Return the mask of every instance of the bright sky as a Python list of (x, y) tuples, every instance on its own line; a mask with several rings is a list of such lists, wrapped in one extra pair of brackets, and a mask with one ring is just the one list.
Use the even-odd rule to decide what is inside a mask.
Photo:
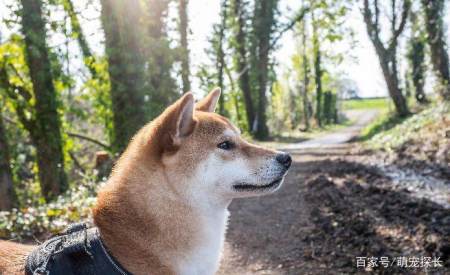
[[(373, 96), (383, 96), (387, 95), (383, 77), (372, 45), (368, 38), (363, 20), (357, 6), (351, 13), (347, 23), (351, 25), (355, 32), (355, 39), (359, 42), (351, 50), (348, 41), (338, 42), (342, 44), (336, 46), (346, 50), (357, 59), (348, 58), (340, 65), (339, 70), (344, 72), (346, 76), (356, 82), (360, 91), (360, 96), (366, 97)], [(219, 21), (220, 0), (191, 0), (189, 4), (190, 30), (190, 35), (189, 40), (190, 44), (191, 62), (194, 74), (198, 65), (207, 61), (207, 57), (204, 51), (209, 47), (208, 39), (212, 32), (212, 26)], [(290, 65), (290, 56), (295, 52), (295, 39), (292, 32), (287, 32), (279, 42), (280, 46), (275, 55), (279, 65), (278, 73)], [(88, 39), (90, 43), (97, 51), (101, 49), (99, 36), (94, 34), (100, 27), (99, 22), (84, 20), (81, 18), (85, 32), (88, 34)], [(280, 0), (281, 19), (283, 23), (292, 18), (300, 2), (287, 0)], [(10, 3), (11, 0), (0, 0), (0, 17), (3, 18), (7, 15), (6, 3)], [(83, 11), (83, 17), (94, 18), (98, 13), (98, 9), (90, 11)], [(0, 28), (2, 36), (2, 41), (8, 34), (5, 25), (1, 23)], [(81, 8), (86, 0), (75, 1), (77, 7)], [(193, 88), (198, 87), (198, 82), (193, 78)], [(446, 15), (447, 27), (450, 23), (450, 18)], [(447, 28), (448, 37), (450, 37), (450, 32)]]

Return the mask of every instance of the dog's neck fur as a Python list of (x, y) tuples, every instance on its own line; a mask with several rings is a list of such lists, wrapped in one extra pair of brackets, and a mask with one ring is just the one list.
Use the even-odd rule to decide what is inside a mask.
[[(124, 267), (134, 274), (203, 274), (214, 274), (218, 267), (228, 218), (227, 207), (231, 200), (212, 200), (193, 194), (189, 196), (179, 194), (171, 187), (174, 183), (164, 182), (167, 180), (159, 164), (147, 159), (135, 159), (152, 154), (135, 154), (130, 148), (121, 159), (134, 159), (129, 162), (118, 161), (117, 169), (99, 195), (97, 205), (94, 211), (94, 220), (100, 231), (103, 240), (112, 253)], [(147, 166), (154, 165), (152, 171), (139, 167), (143, 163)], [(138, 135), (134, 143), (140, 142)], [(135, 146), (140, 150), (144, 147)]]

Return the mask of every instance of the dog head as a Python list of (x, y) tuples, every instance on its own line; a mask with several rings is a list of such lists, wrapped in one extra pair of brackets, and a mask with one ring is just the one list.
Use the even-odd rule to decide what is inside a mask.
[(160, 157), (166, 180), (177, 193), (186, 194), (190, 197), (199, 195), (228, 200), (232, 198), (254, 196), (270, 193), (278, 189), (282, 182), (291, 164), (291, 157), (285, 153), (268, 149), (249, 143), (242, 138), (239, 130), (226, 118), (213, 112), (220, 96), (220, 89), (215, 89), (195, 105), (193, 95), (189, 93), (183, 96), (162, 114), (156, 127), (159, 132), (158, 139), (153, 141), (161, 144), (159, 151)]

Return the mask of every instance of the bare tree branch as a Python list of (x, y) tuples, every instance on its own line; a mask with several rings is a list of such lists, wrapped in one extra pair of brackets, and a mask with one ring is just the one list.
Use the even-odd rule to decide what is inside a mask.
[(375, 22), (376, 30), (375, 28), (376, 34), (378, 37), (379, 35), (380, 28), (379, 25), (379, 18), (380, 12), (378, 4), (378, 0), (374, 0), (374, 4), (375, 18)]
[(111, 150), (111, 146), (106, 144), (91, 137), (87, 136), (77, 133), (67, 132), (67, 133), (69, 136), (84, 140), (88, 141), (97, 145), (107, 150)]
[(373, 15), (371, 10), (369, 6), (369, 2), (368, 0), (364, 0), (363, 15), (366, 26), (369, 36), (373, 43), (377, 51), (382, 52), (384, 55), (387, 51), (381, 40), (379, 34), (379, 14), (378, 1), (376, 0), (374, 1), (375, 17), (375, 23), (373, 20)]
[(404, 0), (403, 3), (402, 13), (401, 18), (400, 24), (396, 30), (394, 26), (393, 32), (393, 36), (390, 45), (391, 43), (390, 48), (393, 43), (397, 43), (398, 38), (403, 31), (407, 21), (408, 16), (411, 6), (411, 2), (408, 0)]
[(85, 169), (84, 168), (79, 161), (75, 155), (73, 151), (69, 151), (69, 154), (73, 161), (76, 167), (83, 173), (85, 173)]
[(310, 7), (303, 7), (298, 14), (284, 27), (272, 41), (267, 49), (264, 50), (267, 51), (271, 49), (275, 46), (278, 41), (284, 34), (286, 32), (294, 27), (296, 23), (302, 21), (306, 14), (310, 9)]
[[(23, 87), (21, 86), (14, 86), (15, 89), (17, 89), (21, 96), (28, 102), (32, 97), (31, 93)], [(8, 68), (12, 69), (16, 75), (21, 81), (24, 85), (26, 83), (25, 81), (17, 70), (13, 65), (7, 64)]]

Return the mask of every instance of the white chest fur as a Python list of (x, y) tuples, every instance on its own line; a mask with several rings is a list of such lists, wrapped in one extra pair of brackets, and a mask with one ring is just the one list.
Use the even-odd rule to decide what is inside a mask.
[(202, 216), (200, 220), (202, 229), (198, 233), (200, 234), (195, 238), (199, 240), (198, 244), (192, 249), (186, 253), (182, 259), (178, 264), (178, 270), (180, 275), (189, 275), (193, 274), (204, 275), (210, 275), (215, 274), (219, 266), (225, 236), (229, 213), (226, 208), (219, 209), (209, 208)]

